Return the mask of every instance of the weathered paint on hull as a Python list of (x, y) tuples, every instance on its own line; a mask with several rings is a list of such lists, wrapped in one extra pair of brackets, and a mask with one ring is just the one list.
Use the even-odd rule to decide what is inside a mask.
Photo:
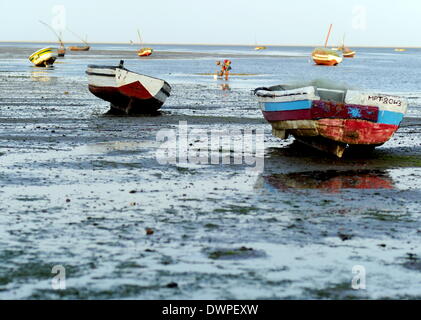
[[(348, 91), (344, 100), (350, 102), (344, 103), (315, 99), (314, 90), (311, 87), (282, 92), (273, 92), (265, 90), (259, 94), (264, 117), (272, 126), (274, 136), (284, 140), (291, 134), (299, 141), (314, 148), (334, 154), (341, 158), (348, 147), (355, 147), (374, 148), (387, 142), (399, 128), (407, 107), (406, 102), (395, 97), (382, 95), (368, 94), (359, 94), (353, 91)], [(338, 91), (334, 90), (330, 93), (338, 95)], [(371, 102), (374, 106), (366, 105)], [(353, 103), (364, 103), (363, 105)]]
[[(147, 90), (139, 83), (129, 85), (118, 88), (116, 87), (96, 87), (92, 85), (89, 85), (89, 89), (91, 93), (100, 98), (111, 103), (111, 108), (119, 111), (125, 114), (130, 115), (153, 113), (157, 112), (162, 107), (163, 103), (151, 96)], [(136, 93), (136, 98), (134, 93)]]

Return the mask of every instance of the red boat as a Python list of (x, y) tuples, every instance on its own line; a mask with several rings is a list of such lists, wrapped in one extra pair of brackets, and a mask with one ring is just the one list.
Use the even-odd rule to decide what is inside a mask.
[(119, 66), (103, 66), (89, 65), (87, 70), (90, 92), (100, 98), (111, 103), (111, 107), (110, 114), (123, 114), (127, 115), (146, 114), (156, 113), (163, 105), (171, 92), (171, 87), (166, 81), (129, 71), (123, 67), (124, 61), (121, 61)]
[(314, 148), (331, 153), (341, 158), (347, 149), (360, 150), (372, 149), (382, 145), (388, 141), (398, 129), (407, 110), (408, 102), (406, 98), (385, 94), (351, 90), (346, 88), (337, 87), (333, 84), (321, 83), (314, 81), (304, 87), (292, 85), (281, 85), (268, 88), (259, 88), (255, 91), (262, 109), (264, 117), (272, 126), (274, 135), (279, 138), (284, 139), (291, 135), (297, 140)]

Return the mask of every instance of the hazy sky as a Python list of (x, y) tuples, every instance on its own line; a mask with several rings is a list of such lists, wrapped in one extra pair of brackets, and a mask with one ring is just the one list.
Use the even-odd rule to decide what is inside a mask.
[[(102, 0), (44, 0), (40, 1), (0, 0), (0, 41), (55, 41), (54, 35), (37, 21), (42, 20), (60, 27), (66, 26), (77, 33), (87, 37), (91, 42), (126, 42), (137, 39), (136, 28), (141, 29), (146, 42), (163, 43), (255, 44), (255, 41), (262, 44), (285, 45), (319, 45), (323, 44), (330, 23), (334, 24), (331, 45), (339, 45), (345, 32), (347, 45), (384, 46), (421, 46), (421, 0), (350, 0), (346, 1), (330, 0), (311, 1), (307, 0), (149, 0), (120, 0), (116, 1)], [(64, 40), (71, 41), (78, 39), (70, 33), (65, 31)]]

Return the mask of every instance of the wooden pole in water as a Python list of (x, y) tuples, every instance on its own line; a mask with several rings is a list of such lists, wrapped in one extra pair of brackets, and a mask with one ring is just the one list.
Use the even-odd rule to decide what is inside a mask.
[(331, 32), (333, 25), (334, 24), (331, 24), (329, 30), (326, 40), (325, 45), (325, 49), (327, 47)]

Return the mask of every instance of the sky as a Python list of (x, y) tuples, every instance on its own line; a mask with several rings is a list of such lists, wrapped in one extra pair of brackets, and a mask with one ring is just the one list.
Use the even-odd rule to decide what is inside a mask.
[(55, 41), (55, 35), (38, 21), (42, 20), (64, 31), (64, 41), (71, 42), (79, 40), (67, 28), (83, 37), (88, 36), (88, 41), (126, 43), (131, 40), (137, 41), (137, 29), (140, 29), (146, 43), (215, 44), (317, 45), (323, 45), (330, 24), (333, 23), (330, 45), (340, 45), (345, 34), (348, 46), (421, 46), (421, 0), (350, 0), (346, 1), (330, 0), (311, 1), (307, 0), (157, 0), (48, 0), (38, 1), (16, 0), (0, 0), (0, 42), (15, 41)]

